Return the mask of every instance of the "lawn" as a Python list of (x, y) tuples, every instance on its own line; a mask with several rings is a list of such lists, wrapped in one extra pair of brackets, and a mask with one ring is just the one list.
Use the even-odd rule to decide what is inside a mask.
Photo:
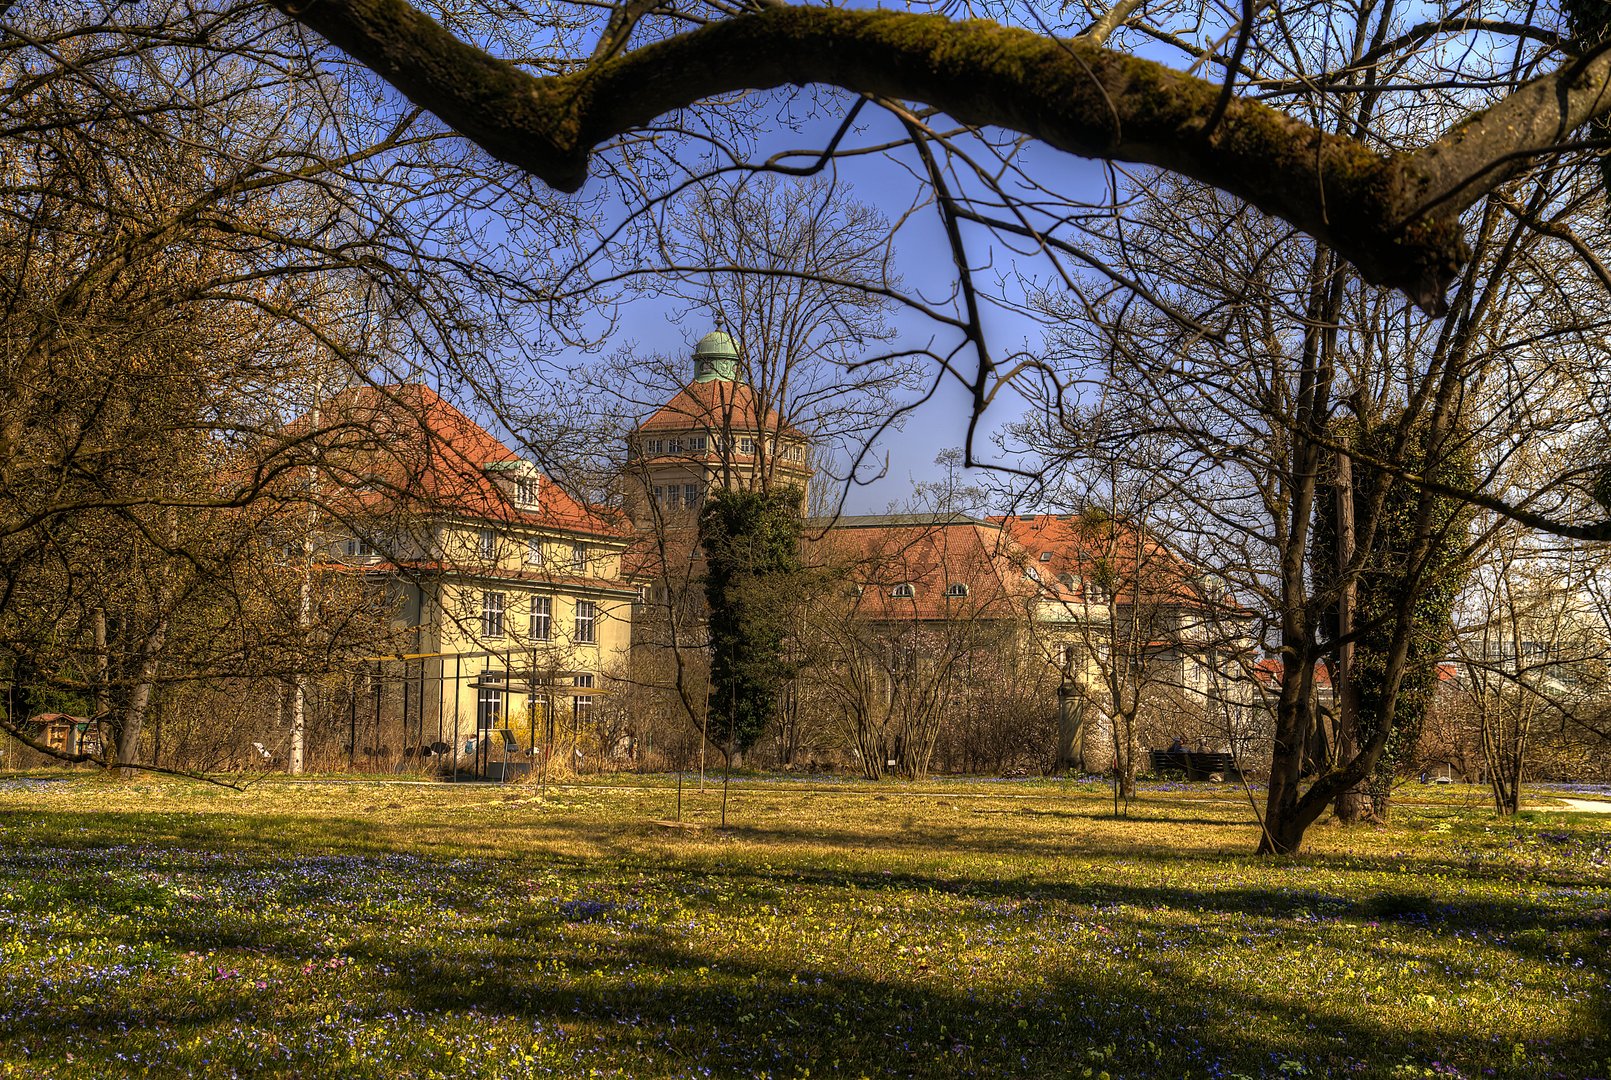
[(1154, 785), (1117, 821), (1105, 789), (1083, 783), (938, 781), (916, 786), (750, 779), (733, 786), (727, 830), (715, 828), (721, 790), (686, 791), (682, 827), (668, 827), (677, 796), (663, 777), (549, 788), (261, 781), (243, 792), (173, 780), (68, 781), (0, 780), (0, 1074), (23, 1076), (535, 1076), (1604, 1077), (1611, 1074), (1607, 979), (1611, 938), (1611, 817), (1538, 813), (1499, 823), (1472, 789), (1410, 787), (1391, 827), (1316, 826), (1308, 855), (1280, 861), (1250, 858), (1257, 830), (1246, 794), (1216, 786)]

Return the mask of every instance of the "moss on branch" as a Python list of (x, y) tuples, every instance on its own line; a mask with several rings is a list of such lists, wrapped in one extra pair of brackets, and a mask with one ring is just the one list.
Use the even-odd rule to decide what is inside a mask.
[[(669, 112), (717, 95), (789, 85), (820, 84), (930, 105), (967, 124), (1009, 128), (1080, 156), (1155, 165), (1213, 185), (1293, 224), (1340, 251), (1373, 283), (1400, 288), (1425, 309), (1441, 311), (1443, 292), (1467, 257), (1457, 219), (1460, 211), (1507, 172), (1491, 160), (1515, 155), (1517, 139), (1537, 141), (1581, 123), (1577, 113), (1601, 107), (1608, 62), (1582, 64), (1569, 76), (1589, 86), (1564, 94), (1561, 117), (1540, 119), (1538, 106), (1553, 90), (1530, 83), (1532, 97), (1508, 113), (1498, 106), (1486, 140), (1466, 125), (1456, 149), (1443, 140), (1417, 155), (1380, 155), (1358, 141), (1325, 133), (1258, 102), (1234, 97), (1210, 132), (1222, 86), (1135, 56), (980, 20), (956, 21), (932, 14), (780, 5), (720, 22), (593, 63), (571, 74), (537, 78), (468, 44), (402, 0), (270, 0), (381, 74), (416, 102), (496, 156), (567, 192), (581, 187), (593, 148)], [(1524, 111), (1532, 120), (1519, 128), (1514, 115)]]

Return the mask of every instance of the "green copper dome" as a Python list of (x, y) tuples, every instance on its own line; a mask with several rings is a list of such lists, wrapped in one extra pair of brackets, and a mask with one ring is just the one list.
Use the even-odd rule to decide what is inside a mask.
[(731, 337), (723, 331), (717, 330), (704, 336), (694, 348), (695, 382), (727, 381), (736, 382), (739, 378), (739, 353)]

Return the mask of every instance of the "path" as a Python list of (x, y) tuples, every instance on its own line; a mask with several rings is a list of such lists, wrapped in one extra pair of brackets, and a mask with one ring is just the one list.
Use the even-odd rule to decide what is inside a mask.
[(1541, 806), (1536, 809), (1547, 811), (1566, 812), (1582, 812), (1606, 814), (1611, 814), (1611, 801), (1563, 797), (1558, 797), (1565, 806)]

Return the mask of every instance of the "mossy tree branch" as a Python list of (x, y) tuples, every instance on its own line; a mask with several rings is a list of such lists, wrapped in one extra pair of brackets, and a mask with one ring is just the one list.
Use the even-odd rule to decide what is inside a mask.
[(1208, 138), (1202, 133), (1217, 109), (1222, 85), (1081, 40), (1062, 40), (997, 24), (899, 12), (775, 5), (593, 62), (565, 75), (536, 77), (461, 40), (404, 0), (269, 0), (390, 81), (403, 93), (493, 155), (566, 192), (581, 187), (593, 149), (666, 113), (736, 90), (815, 84), (927, 104), (971, 125), (1007, 127), (1079, 156), (1156, 165), (1215, 186), (1287, 221), (1344, 254), (1371, 283), (1400, 289), (1427, 311), (1442, 313), (1444, 292), (1468, 255), (1456, 218), (1464, 208), (1562, 142), (1586, 122), (1611, 110), (1611, 53), (1600, 49), (1530, 83), (1415, 153), (1382, 155), (1353, 139), (1327, 134), (1257, 102), (1232, 97)]

